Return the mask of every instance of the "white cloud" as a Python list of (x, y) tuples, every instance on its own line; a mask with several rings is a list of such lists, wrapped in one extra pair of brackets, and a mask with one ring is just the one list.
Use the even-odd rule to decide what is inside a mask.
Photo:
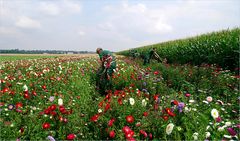
[(105, 23), (98, 24), (97, 27), (102, 30), (107, 31), (113, 31), (115, 28), (113, 24), (109, 22), (105, 22)]
[(0, 35), (16, 35), (17, 33), (16, 29), (11, 27), (0, 27)]
[(64, 0), (64, 4), (70, 13), (79, 13), (81, 10), (81, 5), (68, 0)]
[(84, 36), (85, 34), (85, 32), (83, 31), (78, 31), (77, 34), (81, 36)]
[(128, 33), (129, 31), (132, 32), (130, 31), (137, 33), (134, 35), (141, 34), (159, 34), (168, 33), (172, 31), (173, 30), (172, 26), (168, 23), (165, 16), (162, 12), (158, 10), (158, 11), (150, 9), (145, 5), (141, 3), (131, 5), (126, 2), (125, 2), (121, 4), (123, 5), (117, 6), (107, 6), (103, 9), (107, 12), (111, 13), (108, 18), (109, 18), (107, 23), (117, 28), (120, 32), (124, 32)]
[(41, 26), (41, 24), (37, 21), (25, 16), (20, 16), (22, 17), (19, 17), (15, 24), (17, 27), (26, 28), (40, 28)]
[(54, 16), (66, 14), (70, 14), (79, 13), (81, 10), (81, 6), (80, 4), (73, 1), (67, 0), (62, 0), (60, 1), (51, 2), (53, 1), (42, 2), (40, 3), (39, 10), (43, 13), (47, 15)]
[(125, 1), (122, 5), (123, 9), (122, 11), (128, 13), (144, 13), (147, 9), (145, 5), (141, 3), (135, 4), (137, 5), (131, 5), (131, 6), (126, 2)]
[(41, 3), (40, 7), (40, 11), (41, 11), (45, 14), (55, 16), (59, 14), (60, 14), (60, 9), (56, 4), (52, 3)]

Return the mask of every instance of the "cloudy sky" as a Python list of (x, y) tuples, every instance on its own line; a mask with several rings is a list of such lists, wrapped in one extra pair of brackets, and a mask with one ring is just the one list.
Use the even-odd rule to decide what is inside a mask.
[(229, 28), (240, 27), (240, 0), (122, 0), (33, 0), (0, 0), (0, 49), (6, 49), (47, 50), (60, 50), (93, 51), (98, 47), (114, 51), (119, 51), (131, 48), (177, 39), (184, 38), (200, 34)]

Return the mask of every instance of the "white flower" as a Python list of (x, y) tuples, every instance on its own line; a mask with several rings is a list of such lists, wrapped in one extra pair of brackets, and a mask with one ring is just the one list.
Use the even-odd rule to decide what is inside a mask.
[(219, 117), (219, 114), (217, 110), (216, 109), (212, 109), (211, 114), (211, 116), (215, 119)]
[(207, 131), (210, 127), (209, 124), (206, 128)]
[(10, 126), (10, 127), (14, 127), (14, 126), (13, 122)]
[(171, 134), (174, 127), (174, 124), (173, 123), (169, 123), (166, 128), (166, 134), (169, 135)]
[(211, 136), (210, 132), (206, 132), (206, 138), (209, 138)]
[(144, 108), (147, 104), (147, 103), (146, 99), (143, 99), (142, 102), (142, 106), (144, 106)]
[(130, 105), (134, 105), (135, 104), (135, 100), (133, 98), (129, 98)]
[(233, 137), (229, 135), (224, 135), (225, 138), (231, 139)]
[(189, 103), (194, 103), (196, 101), (194, 100), (189, 100)]
[(192, 136), (193, 136), (194, 140), (198, 140), (198, 133), (195, 132)]
[(58, 100), (58, 104), (59, 106), (63, 105), (63, 101), (60, 97)]
[(23, 90), (25, 91), (28, 91), (28, 88), (26, 84), (23, 86)]
[(224, 131), (224, 127), (219, 127), (218, 130), (220, 132)]
[(207, 100), (206, 102), (204, 99), (203, 103), (209, 104)]
[(205, 99), (209, 102), (212, 102), (213, 98), (210, 96), (209, 96)]
[(191, 110), (191, 108), (185, 107), (184, 108), (185, 113), (186, 112), (190, 112)]
[(230, 122), (225, 122), (225, 126), (227, 127), (232, 125), (232, 123)]
[(57, 66), (59, 67), (59, 70), (63, 70), (62, 69), (61, 65)]
[(102, 113), (102, 109), (98, 109), (98, 113)]

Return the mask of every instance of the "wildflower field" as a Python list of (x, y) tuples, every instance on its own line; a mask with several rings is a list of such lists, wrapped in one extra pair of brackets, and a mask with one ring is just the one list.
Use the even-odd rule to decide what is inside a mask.
[(95, 72), (98, 67), (97, 58), (84, 58), (75, 56), (71, 57), (64, 57), (22, 60), (7, 62), (1, 62), (1, 115), (0, 120), (1, 140), (69, 140), (73, 139), (78, 140), (98, 140), (102, 139), (117, 140), (190, 140), (197, 139), (202, 140), (239, 139), (239, 123), (238, 119), (239, 101), (239, 86), (238, 88), (239, 77), (228, 71), (224, 71), (213, 66), (205, 66), (197, 67), (185, 65), (170, 65), (166, 63), (141, 67), (139, 59), (134, 61), (121, 57), (117, 57), (118, 66), (113, 78), (114, 84), (114, 91), (110, 92), (104, 97), (96, 93), (94, 86), (94, 78)]
[(1, 132), (0, 136), (1, 140), (48, 140), (52, 141), (57, 140), (239, 140), (239, 131), (240, 127), (239, 118), (239, 106), (240, 102), (239, 91), (239, 68), (230, 71), (213, 64), (202, 64), (197, 66), (188, 64), (181, 64), (163, 62), (159, 63), (152, 61), (148, 66), (142, 66), (142, 60), (138, 58), (134, 60), (123, 56), (117, 56), (117, 68), (112, 79), (114, 86), (113, 90), (108, 92), (107, 96), (102, 96), (95, 90), (95, 77), (99, 64), (97, 56), (90, 56), (68, 55), (66, 56), (30, 58), (20, 58), (17, 60), (7, 61), (6, 58), (0, 63), (0, 82), (1, 86), (0, 97), (0, 128)]

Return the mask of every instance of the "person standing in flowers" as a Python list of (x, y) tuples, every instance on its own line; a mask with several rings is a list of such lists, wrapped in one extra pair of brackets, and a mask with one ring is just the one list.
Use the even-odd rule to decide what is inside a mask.
[(105, 95), (107, 90), (111, 90), (113, 86), (111, 81), (113, 73), (116, 68), (116, 64), (115, 57), (111, 52), (107, 50), (103, 50), (102, 48), (98, 48), (97, 47), (96, 52), (99, 56), (100, 60), (100, 67), (97, 72), (96, 82), (96, 86), (99, 91), (99, 93)]
[(151, 59), (154, 59), (158, 61), (158, 62), (162, 62), (162, 60), (156, 51), (156, 48), (152, 48), (147, 54), (143, 54), (142, 57), (144, 60), (143, 66), (144, 65), (145, 65), (149, 64)]

